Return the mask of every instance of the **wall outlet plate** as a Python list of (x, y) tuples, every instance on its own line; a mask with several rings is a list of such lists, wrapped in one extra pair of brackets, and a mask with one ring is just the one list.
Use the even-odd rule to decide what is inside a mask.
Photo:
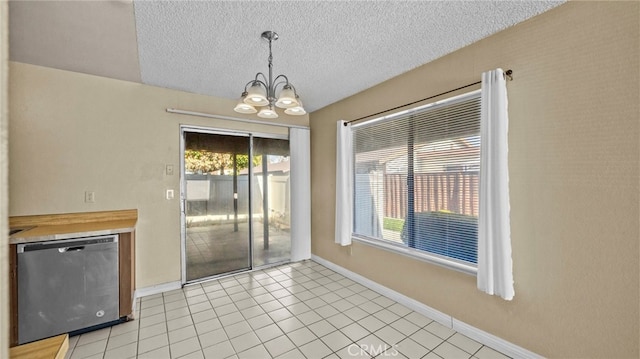
[(95, 203), (95, 192), (93, 191), (85, 191), (85, 195), (84, 202), (87, 203)]

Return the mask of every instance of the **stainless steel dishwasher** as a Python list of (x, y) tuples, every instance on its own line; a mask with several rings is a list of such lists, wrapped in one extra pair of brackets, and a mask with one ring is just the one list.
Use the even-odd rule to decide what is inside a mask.
[(119, 317), (118, 241), (118, 235), (101, 236), (22, 244), (17, 245), (18, 286), (18, 342), (21, 344), (64, 333), (72, 332), (117, 321)]

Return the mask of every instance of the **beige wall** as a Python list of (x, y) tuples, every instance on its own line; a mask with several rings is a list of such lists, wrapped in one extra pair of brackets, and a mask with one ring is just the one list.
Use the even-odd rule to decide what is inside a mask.
[[(10, 104), (11, 116), (9, 125), (10, 145), (9, 189), (10, 193), (9, 214), (13, 216), (52, 213), (80, 212), (137, 208), (139, 212), (136, 237), (136, 284), (138, 288), (180, 280), (180, 218), (178, 198), (169, 201), (165, 199), (165, 189), (173, 189), (179, 194), (179, 125), (185, 124), (268, 133), (287, 133), (287, 128), (187, 116), (167, 113), (165, 108), (177, 108), (218, 114), (224, 116), (237, 116), (233, 111), (236, 102), (116, 80), (14, 62), (10, 62)], [(283, 117), (277, 122), (308, 125), (308, 116), (297, 118)], [(84, 203), (85, 190), (95, 191), (96, 203)], [(172, 164), (176, 170), (176, 175), (165, 175), (165, 164)]]
[[(572, 2), (321, 110), (311, 114), (312, 154), (312, 253), (422, 302), (455, 318), (544, 356), (555, 357), (639, 357), (639, 351), (639, 97), (639, 2)], [(480, 293), (476, 288), (475, 277), (442, 268), (358, 243), (353, 244), (353, 254), (333, 243), (335, 176), (335, 120), (353, 119), (458, 87), (479, 80), (481, 72), (498, 67), (514, 69), (514, 80), (508, 83), (510, 122), (509, 142), (512, 240), (516, 296), (511, 302)]]

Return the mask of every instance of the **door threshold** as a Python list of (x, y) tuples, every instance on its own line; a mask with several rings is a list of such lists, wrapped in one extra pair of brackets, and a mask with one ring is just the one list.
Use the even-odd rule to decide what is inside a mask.
[(252, 270), (251, 268), (245, 268), (237, 270), (236, 270), (219, 274), (217, 274), (210, 276), (203, 277), (186, 281), (183, 285), (183, 287), (186, 286), (193, 284), (196, 284), (204, 282), (213, 280), (217, 280), (233, 276), (239, 274), (248, 272)]
[(212, 276), (204, 277), (192, 280), (185, 282), (182, 286), (184, 287), (211, 281), (218, 280), (234, 276), (240, 274), (250, 273), (271, 268), (279, 266), (286, 264), (293, 263), (289, 260), (266, 264), (258, 267), (244, 269), (218, 274)]

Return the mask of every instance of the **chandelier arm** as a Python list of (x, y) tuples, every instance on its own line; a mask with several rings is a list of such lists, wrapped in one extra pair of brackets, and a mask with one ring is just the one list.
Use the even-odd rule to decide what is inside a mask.
[(250, 81), (246, 84), (244, 88), (244, 92), (246, 93), (249, 85), (252, 85), (255, 81), (256, 80), (252, 80)]
[(265, 89), (266, 90), (268, 90), (268, 87), (266, 83), (260, 80), (252, 80), (251, 82), (252, 86), (254, 84), (258, 84), (262, 85)]
[(290, 83), (287, 84), (292, 88), (292, 89), (296, 95), (297, 97), (297, 91), (294, 85)]
[(275, 90), (277, 90), (278, 86), (282, 85), (287, 86), (292, 86), (287, 82), (286, 81), (282, 81), (274, 83), (273, 88), (275, 93)]
[[(255, 77), (255, 79), (251, 82), (257, 82), (262, 84), (266, 87), (264, 88), (268, 88), (268, 85), (267, 85), (269, 82), (266, 76), (266, 75), (261, 72), (258, 72)], [(260, 78), (261, 75), (263, 81), (262, 81), (258, 78)]]
[(274, 82), (277, 82), (279, 79), (284, 78), (284, 81), (287, 83), (285, 84), (289, 84), (289, 80), (288, 80), (287, 76), (283, 75), (285, 74), (281, 74), (277, 76), (274, 80)]

